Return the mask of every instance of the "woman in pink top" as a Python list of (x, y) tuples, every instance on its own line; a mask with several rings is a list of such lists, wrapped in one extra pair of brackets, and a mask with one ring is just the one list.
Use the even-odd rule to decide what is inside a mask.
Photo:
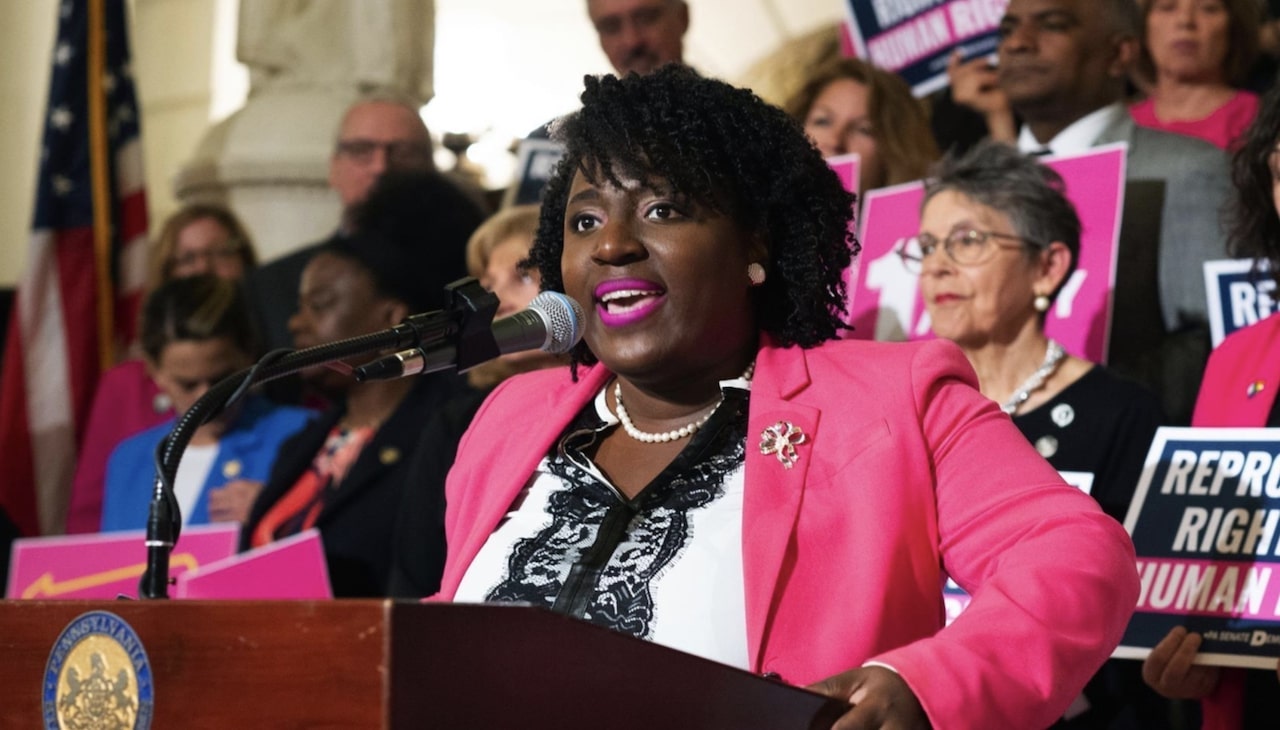
[[(582, 109), (559, 122), (552, 136), (567, 149), (546, 188), (531, 259), (546, 290), (562, 291), (583, 305), (583, 341), (572, 351), (573, 367), (536, 370), (507, 378), (487, 397), (460, 443), (446, 485), (445, 529), (448, 547), (438, 600), (530, 603), (692, 654), (817, 690), (851, 704), (833, 728), (1043, 728), (1059, 717), (1115, 645), (1133, 609), (1138, 588), (1132, 548), (1122, 528), (1082, 493), (1067, 486), (992, 401), (980, 394), (971, 366), (952, 342), (882, 343), (838, 338), (846, 298), (842, 278), (858, 245), (850, 229), (853, 200), (794, 121), (748, 92), (671, 64), (645, 76), (587, 78)], [(941, 585), (948, 574), (975, 597), (963, 615), (944, 629)], [(632, 667), (635, 683), (645, 683), (644, 667)]]
[(1245, 131), (1258, 110), (1258, 96), (1235, 87), (1243, 81), (1258, 53), (1260, 16), (1257, 0), (1143, 0), (1143, 46), (1136, 70), (1139, 82), (1150, 91), (1147, 98), (1131, 107), (1131, 114), (1138, 125), (1196, 137), (1226, 149)]
[[(156, 385), (143, 359), (129, 359), (104, 372), (99, 381), (78, 457), (67, 521), (67, 533), (98, 532), (101, 520), (104, 478), (107, 459), (116, 446), (126, 438), (165, 421), (174, 415), (172, 404)], [(182, 208), (167, 219), (150, 253), (148, 268), (148, 291), (174, 279), (210, 273), (222, 279), (240, 280), (258, 261), (244, 225), (228, 210), (216, 205), (194, 204)]]
[[(1280, 714), (1280, 696), (1272, 673), (1197, 663), (1202, 641), (1200, 617), (1187, 615), (1183, 627), (1173, 628), (1144, 661), (1144, 680), (1159, 693), (1170, 698), (1200, 700), (1203, 722), (1200, 730), (1250, 730), (1275, 727)], [(1191, 423), (1196, 427), (1253, 427), (1280, 428), (1280, 400), (1273, 384), (1280, 380), (1280, 316), (1270, 316), (1234, 332), (1214, 349), (1207, 364)], [(1226, 251), (1235, 258), (1252, 259), (1263, 266), (1255, 275), (1280, 280), (1280, 179), (1280, 87), (1274, 87), (1263, 97), (1257, 118), (1246, 131), (1233, 158), (1234, 197), (1230, 213), (1233, 226)]]

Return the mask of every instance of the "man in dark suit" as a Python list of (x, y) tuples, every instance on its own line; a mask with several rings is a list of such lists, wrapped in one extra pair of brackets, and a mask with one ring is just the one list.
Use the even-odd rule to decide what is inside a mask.
[(1013, 111), (1024, 121), (1016, 143), (1023, 152), (1069, 154), (1117, 141), (1128, 144), (1126, 185), (1109, 364), (1160, 392), (1168, 415), (1178, 423), (1187, 423), (1208, 349), (1203, 262), (1225, 256), (1222, 209), (1231, 189), (1226, 155), (1208, 143), (1135, 125), (1125, 103), (1128, 70), (1139, 52), (1140, 11), (1132, 0), (1010, 0), (1000, 25), (998, 84)]
[(365, 96), (353, 103), (345, 113), (337, 135), (329, 166), (329, 184), (339, 197), (344, 213), (339, 227), (330, 238), (303, 247), (256, 269), (247, 276), (245, 286), (267, 349), (293, 346), (287, 323), (296, 309), (301, 272), (314, 254), (326, 244), (349, 234), (351, 212), (368, 194), (374, 184), (386, 170), (434, 170), (432, 143), (426, 127), (412, 101), (389, 95)]

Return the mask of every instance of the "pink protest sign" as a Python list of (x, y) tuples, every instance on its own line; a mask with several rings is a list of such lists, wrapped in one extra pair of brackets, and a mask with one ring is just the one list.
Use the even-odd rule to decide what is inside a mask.
[[(145, 569), (146, 555), (143, 530), (84, 535), (25, 538), (15, 541), (6, 596), (10, 598), (37, 599), (113, 599), (120, 595), (136, 596), (139, 580)], [(240, 527), (238, 523), (216, 523), (185, 528), (170, 558), (170, 574), (180, 576), (185, 572), (234, 554), (239, 540)]]
[(178, 576), (175, 588), (175, 598), (204, 599), (323, 599), (332, 597), (320, 534), (315, 528), (241, 554), (231, 556)]
[[(1068, 199), (1074, 204), (1082, 224), (1081, 251), (1076, 271), (1065, 285), (1047, 316), (1045, 331), (1070, 353), (1095, 362), (1105, 362), (1111, 315), (1120, 215), (1123, 205), (1126, 147), (1123, 143), (1101, 147), (1076, 155), (1045, 159), (1064, 179)], [(929, 318), (919, 294), (918, 277), (905, 269), (896, 252), (903, 242), (918, 232), (920, 207), (924, 193), (922, 183), (916, 182), (867, 192), (859, 238), (863, 248), (851, 277), (849, 322), (855, 328), (850, 337), (881, 340), (925, 339), (931, 337)]]
[(860, 171), (860, 156), (856, 153), (849, 153), (826, 158), (826, 162), (837, 174), (846, 190), (857, 195), (859, 191)]

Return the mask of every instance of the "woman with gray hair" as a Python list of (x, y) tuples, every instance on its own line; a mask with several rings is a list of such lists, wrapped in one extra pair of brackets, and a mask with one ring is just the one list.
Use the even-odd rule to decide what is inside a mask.
[[(1077, 265), (1082, 225), (1057, 173), (1006, 145), (984, 142), (962, 158), (946, 157), (926, 185), (919, 234), (898, 252), (908, 269), (920, 274), (920, 287), (935, 335), (957, 342), (975, 369), (982, 393), (1002, 406), (1022, 432), (1058, 471), (1081, 473), (1076, 486), (1091, 484), (1090, 492), (1108, 514), (1122, 522), (1136, 486), (1152, 436), (1164, 419), (1158, 400), (1135, 383), (1126, 382), (1099, 365), (1069, 354), (1044, 332), (1047, 311)], [(1160, 698), (1143, 687), (1137, 663), (1112, 661), (1096, 676), (1056, 728), (1112, 727), (1106, 723), (1128, 711), (1153, 720), (1166, 715)]]

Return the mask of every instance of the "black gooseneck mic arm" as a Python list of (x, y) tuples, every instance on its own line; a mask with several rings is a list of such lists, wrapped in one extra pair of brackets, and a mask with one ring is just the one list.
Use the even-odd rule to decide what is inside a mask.
[(270, 353), (252, 367), (227, 377), (210, 388), (178, 421), (171, 432), (157, 447), (157, 470), (146, 528), (147, 565), (139, 584), (139, 597), (149, 599), (168, 599), (170, 554), (181, 532), (181, 515), (172, 487), (181, 457), (196, 429), (221, 412), (232, 400), (240, 397), (251, 385), (266, 382), (313, 367), (355, 356), (428, 345), (450, 338), (456, 338), (459, 369), (464, 369), (497, 356), (498, 348), (490, 328), (499, 303), (496, 296), (482, 288), (474, 278), (468, 277), (445, 286), (450, 298), (450, 309), (408, 316), (401, 324), (390, 329), (296, 351), (277, 351)]

